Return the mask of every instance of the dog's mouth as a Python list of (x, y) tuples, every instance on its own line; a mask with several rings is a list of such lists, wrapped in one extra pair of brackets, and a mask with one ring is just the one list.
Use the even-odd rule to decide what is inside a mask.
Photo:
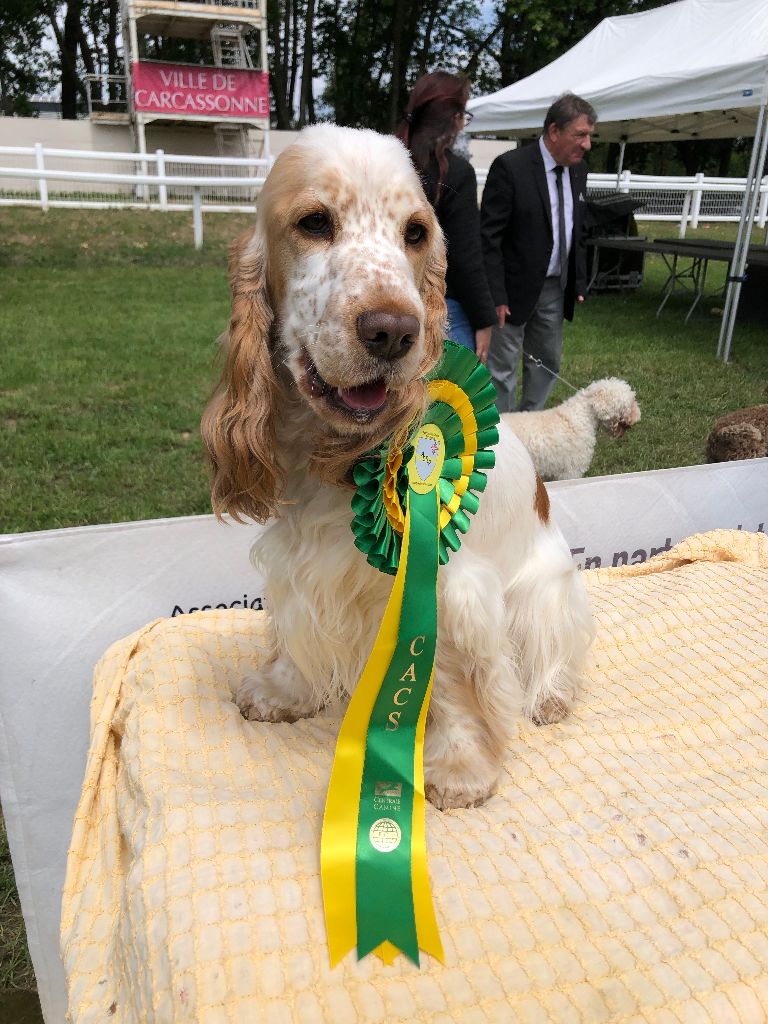
[(311, 397), (325, 401), (336, 409), (359, 423), (367, 423), (376, 417), (384, 408), (387, 403), (388, 395), (387, 383), (383, 377), (352, 387), (341, 387), (333, 386), (323, 379), (309, 355), (304, 353), (306, 383)]
[(635, 403), (625, 419), (615, 422), (609, 432), (612, 437), (621, 437), (633, 426), (641, 419), (640, 411)]

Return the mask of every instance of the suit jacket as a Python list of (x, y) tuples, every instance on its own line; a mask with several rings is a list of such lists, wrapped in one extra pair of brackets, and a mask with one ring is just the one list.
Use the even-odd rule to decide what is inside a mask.
[[(481, 216), (483, 248), (487, 275), (495, 305), (506, 305), (510, 308), (509, 322), (518, 326), (529, 319), (537, 303), (546, 276), (554, 238), (545, 168), (539, 145), (531, 144), (507, 152), (496, 158), (489, 171), (482, 199)], [(564, 300), (564, 316), (572, 321), (576, 294), (585, 295), (587, 286), (585, 228), (587, 167), (584, 161), (568, 169), (573, 198), (573, 237), (569, 258), (569, 268)]]

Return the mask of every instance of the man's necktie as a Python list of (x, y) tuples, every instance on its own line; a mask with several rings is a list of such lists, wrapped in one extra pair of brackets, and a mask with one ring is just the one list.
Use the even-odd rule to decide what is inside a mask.
[(563, 190), (563, 167), (559, 165), (555, 167), (558, 204), (559, 247), (560, 267), (560, 280), (561, 286), (564, 291), (566, 285), (568, 274), (568, 253), (566, 236), (565, 217), (564, 195)]

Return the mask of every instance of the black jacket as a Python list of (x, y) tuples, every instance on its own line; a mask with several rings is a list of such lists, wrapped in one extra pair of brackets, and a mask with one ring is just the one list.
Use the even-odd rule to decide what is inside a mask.
[[(510, 310), (509, 321), (516, 326), (527, 321), (535, 308), (544, 282), (553, 245), (553, 231), (545, 167), (538, 142), (505, 153), (495, 159), (489, 171), (482, 199), (482, 240), (487, 275), (495, 306), (506, 304)], [(583, 162), (569, 168), (573, 202), (573, 238), (569, 258), (569, 270), (564, 299), (564, 316), (572, 321), (576, 295), (585, 295), (587, 286), (585, 229), (587, 165)]]
[[(477, 185), (475, 171), (467, 161), (448, 150), (448, 169), (435, 212), (445, 237), (447, 253), (446, 296), (461, 303), (473, 329), (478, 330), (496, 323), (495, 305), (492, 299), (485, 273), (480, 236), (480, 219), (477, 201)], [(438, 168), (437, 160), (433, 157), (424, 177), (424, 187), (428, 198), (434, 207)]]

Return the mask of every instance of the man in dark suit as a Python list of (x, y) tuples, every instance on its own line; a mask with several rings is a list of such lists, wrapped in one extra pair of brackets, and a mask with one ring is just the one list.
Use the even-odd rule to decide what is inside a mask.
[(584, 226), (587, 172), (584, 156), (589, 151), (597, 117), (590, 103), (570, 93), (553, 102), (545, 118), (543, 133), (537, 143), (512, 150), (495, 159), (489, 171), (482, 198), (482, 236), (486, 271), (498, 318), (498, 327), (494, 327), (487, 364), (497, 389), (499, 411), (515, 411), (517, 400), (518, 363), (523, 353), (523, 385), (520, 411), (543, 408), (559, 371), (563, 340), (563, 319), (572, 320), (576, 302), (583, 302), (587, 286)]

